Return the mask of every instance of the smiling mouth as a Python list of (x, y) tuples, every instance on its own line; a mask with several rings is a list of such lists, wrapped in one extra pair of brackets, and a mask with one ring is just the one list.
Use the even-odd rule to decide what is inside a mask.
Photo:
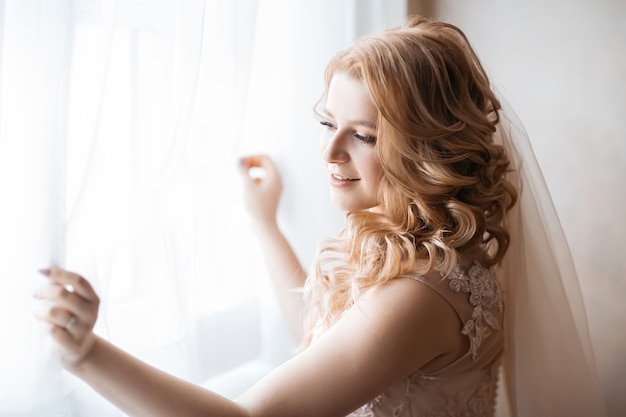
[(359, 179), (356, 179), (345, 177), (332, 173), (330, 174), (332, 178), (339, 181), (356, 181)]

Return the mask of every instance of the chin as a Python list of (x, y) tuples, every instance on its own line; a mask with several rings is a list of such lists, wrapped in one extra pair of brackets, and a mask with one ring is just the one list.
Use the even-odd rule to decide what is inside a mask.
[(382, 212), (381, 207), (376, 197), (367, 193), (354, 190), (348, 190), (342, 189), (336, 190), (331, 187), (330, 196), (331, 203), (338, 209), (345, 212), (362, 211), (369, 210), (371, 211)]
[(346, 212), (353, 211), (352, 205), (345, 201), (344, 199), (340, 198), (331, 195), (331, 202), (333, 206), (342, 211)]
[(366, 211), (381, 212), (380, 206), (377, 206), (373, 204), (363, 204), (363, 202), (346, 201), (346, 199), (338, 198), (331, 195), (331, 201), (334, 206), (338, 209), (345, 212)]

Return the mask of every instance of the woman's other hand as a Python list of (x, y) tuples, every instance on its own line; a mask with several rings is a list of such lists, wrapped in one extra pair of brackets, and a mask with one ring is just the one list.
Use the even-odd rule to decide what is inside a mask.
[(243, 180), (244, 192), (244, 198), (247, 211), (257, 226), (274, 226), (276, 223), (276, 216), (280, 197), (282, 190), (282, 183), (280, 174), (275, 164), (268, 156), (262, 155), (253, 155), (240, 158), (240, 172)]
[(49, 279), (46, 284), (39, 288), (34, 295), (37, 299), (45, 301), (35, 316), (49, 326), (49, 333), (58, 346), (62, 361), (67, 366), (75, 366), (88, 355), (93, 347), (96, 339), (93, 329), (98, 316), (99, 298), (89, 282), (78, 274), (55, 267), (39, 271)]

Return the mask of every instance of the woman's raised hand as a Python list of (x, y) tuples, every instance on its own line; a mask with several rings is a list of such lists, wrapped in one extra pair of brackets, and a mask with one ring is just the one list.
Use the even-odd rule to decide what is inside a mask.
[(39, 271), (48, 278), (48, 282), (38, 289), (34, 295), (35, 298), (46, 301), (36, 313), (36, 317), (46, 323), (49, 327), (49, 333), (58, 346), (62, 361), (66, 365), (72, 366), (77, 364), (88, 355), (94, 345), (96, 337), (92, 331), (97, 319), (99, 303), (99, 298), (89, 282), (78, 274), (56, 267)]
[[(257, 225), (268, 226), (275, 225), (278, 206), (280, 197), (282, 190), (282, 183), (280, 174), (276, 166), (268, 156), (262, 155), (252, 155), (240, 159), (240, 172), (242, 176), (246, 209), (253, 220)], [(255, 173), (256, 169), (261, 172)]]

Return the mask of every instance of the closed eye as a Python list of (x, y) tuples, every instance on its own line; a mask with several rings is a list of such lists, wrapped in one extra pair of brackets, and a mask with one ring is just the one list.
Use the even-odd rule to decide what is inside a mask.
[[(377, 139), (374, 135), (364, 135), (354, 132), (353, 137), (363, 144), (371, 145), (376, 143)], [(327, 120), (320, 120), (320, 124), (324, 127), (329, 130), (336, 130), (337, 128), (333, 123)]]
[(325, 120), (321, 120), (320, 123), (323, 126), (329, 129), (335, 129), (335, 126), (330, 122)]
[(365, 144), (375, 144), (377, 140), (377, 138), (375, 136), (369, 135), (366, 136), (356, 133), (355, 132), (353, 136), (359, 141)]

